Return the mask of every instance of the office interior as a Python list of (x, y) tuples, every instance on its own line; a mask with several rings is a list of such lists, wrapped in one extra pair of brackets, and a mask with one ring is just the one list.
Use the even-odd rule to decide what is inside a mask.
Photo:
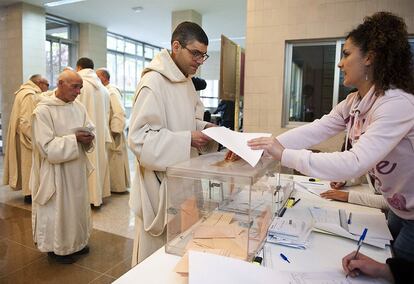
[[(346, 97), (350, 90), (342, 85), (342, 75), (336, 66), (340, 59), (345, 34), (361, 22), (364, 17), (379, 11), (389, 11), (400, 16), (405, 20), (410, 38), (410, 44), (414, 52), (414, 2), (410, 0), (240, 0), (218, 1), (175, 0), (171, 1), (153, 0), (104, 1), (94, 0), (75, 1), (60, 6), (46, 5), (58, 1), (46, 0), (28, 0), (24, 1), (0, 0), (0, 92), (2, 141), (5, 141), (9, 118), (14, 99), (14, 91), (33, 74), (41, 74), (47, 77), (53, 89), (56, 85), (56, 76), (66, 66), (74, 66), (79, 57), (91, 57), (97, 67), (106, 67), (115, 74), (113, 78), (124, 94), (124, 105), (129, 115), (132, 104), (132, 98), (142, 70), (161, 49), (169, 48), (171, 31), (179, 23), (186, 20), (196, 22), (203, 27), (210, 39), (209, 52), (210, 57), (203, 65), (197, 75), (207, 81), (207, 89), (199, 93), (206, 108), (213, 112), (220, 100), (219, 88), (220, 72), (220, 35), (224, 35), (245, 49), (243, 102), (242, 109), (244, 132), (268, 132), (276, 135), (319, 118)], [(37, 250), (31, 239), (31, 222), (30, 205), (24, 204), (18, 192), (11, 192), (7, 186), (1, 186), (0, 195), (0, 283), (111, 283), (130, 269), (134, 224), (134, 217), (128, 207), (129, 194), (114, 195), (97, 211), (93, 212), (94, 224), (91, 245), (95, 250), (90, 256), (71, 266), (61, 266), (49, 263), (46, 256)], [(344, 135), (339, 135), (314, 147), (320, 151), (335, 151), (341, 147)], [(131, 178), (135, 167), (132, 153), (130, 158)], [(3, 175), (3, 161), (0, 165)]]

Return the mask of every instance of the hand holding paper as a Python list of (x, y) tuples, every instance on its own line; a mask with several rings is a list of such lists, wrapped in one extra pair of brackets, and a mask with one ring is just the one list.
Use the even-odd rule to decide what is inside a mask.
[(260, 137), (269, 137), (272, 135), (269, 133), (246, 133), (236, 132), (231, 130), (224, 127), (211, 127), (202, 131), (203, 133), (224, 146), (230, 150), (235, 153), (247, 162), (253, 167), (257, 164), (264, 150), (256, 149), (252, 149), (248, 146), (247, 142), (252, 139)]
[(280, 161), (282, 157), (283, 150), (285, 149), (276, 138), (266, 136), (268, 137), (262, 137), (253, 139), (248, 141), (248, 146), (253, 150), (264, 150), (265, 154), (270, 156), (274, 158), (275, 160)]

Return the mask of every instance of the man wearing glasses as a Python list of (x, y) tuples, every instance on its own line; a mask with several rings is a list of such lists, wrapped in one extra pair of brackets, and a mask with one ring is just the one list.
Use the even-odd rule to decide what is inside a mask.
[(15, 98), (10, 116), (8, 128), (4, 162), (4, 167), (3, 184), (8, 185), (14, 190), (22, 190), (25, 203), (31, 203), (31, 192), (29, 188), (29, 181), (32, 162), (31, 127), (31, 116), (39, 99), (39, 94), (48, 90), (49, 85), (48, 80), (39, 74), (35, 74), (15, 92)]
[(171, 53), (165, 49), (160, 52), (144, 70), (134, 98), (134, 104), (130, 120), (130, 128), (128, 140), (129, 146), (136, 156), (139, 169), (132, 185), (130, 199), (130, 205), (136, 216), (136, 234), (135, 238), (132, 265), (140, 262), (166, 243), (164, 230), (166, 205), (166, 187), (165, 172), (167, 167), (194, 157), (199, 153), (217, 149), (217, 145), (200, 131), (204, 129), (215, 125), (203, 121), (204, 107), (194, 88), (191, 77), (208, 57), (207, 53), (208, 37), (200, 26), (191, 22), (183, 22), (177, 26), (172, 35), (171, 44)]

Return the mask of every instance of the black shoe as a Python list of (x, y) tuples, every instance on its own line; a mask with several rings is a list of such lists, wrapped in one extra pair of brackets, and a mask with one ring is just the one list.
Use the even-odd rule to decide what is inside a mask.
[(48, 256), (58, 263), (63, 264), (72, 264), (77, 261), (75, 259), (72, 255), (57, 255), (53, 252), (48, 252)]
[(24, 203), (28, 204), (32, 204), (32, 199), (31, 195), (25, 195), (24, 198)]
[(88, 254), (90, 249), (88, 248), (90, 247), (86, 246), (81, 250), (71, 254), (72, 255), (81, 255)]

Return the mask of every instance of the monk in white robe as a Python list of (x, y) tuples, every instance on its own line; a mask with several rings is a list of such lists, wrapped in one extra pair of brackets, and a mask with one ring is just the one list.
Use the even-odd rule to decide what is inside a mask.
[(75, 71), (63, 71), (59, 77), (58, 82), (58, 88), (53, 96), (47, 97), (42, 97), (35, 110), (32, 117), (33, 137), (33, 164), (30, 184), (33, 195), (32, 215), (34, 240), (39, 250), (46, 253), (58, 262), (65, 263), (72, 263), (76, 260), (73, 255), (89, 252), (87, 245), (92, 227), (88, 191), (88, 175), (94, 170), (87, 157), (86, 152), (93, 149), (94, 127), (88, 117), (85, 107), (79, 102), (75, 100), (82, 87), (82, 79)]
[(5, 151), (3, 183), (10, 186), (14, 190), (21, 190), (25, 198), (25, 202), (31, 203), (31, 193), (29, 187), (29, 181), (32, 162), (31, 127), (31, 116), (36, 105), (41, 92), (47, 91), (49, 85), (48, 80), (37, 74), (32, 76), (27, 82), (23, 84), (15, 94), (15, 98), (10, 117), (7, 134), (7, 138)]
[(130, 207), (136, 214), (136, 234), (135, 238), (132, 265), (141, 261), (165, 244), (166, 204), (166, 168), (195, 156), (212, 141), (200, 131), (214, 124), (202, 121), (204, 110), (202, 103), (196, 92), (190, 76), (194, 74), (200, 65), (205, 61), (208, 42), (207, 34), (197, 25), (189, 22), (185, 22), (176, 27), (172, 37), (171, 55), (167, 50), (161, 51), (144, 70), (134, 98), (134, 104), (131, 116), (128, 142), (137, 159), (137, 171), (131, 188)]
[(77, 68), (78, 74), (83, 78), (83, 87), (80, 94), (77, 99), (84, 105), (87, 110), (89, 116), (96, 128), (95, 149), (88, 155), (95, 169), (89, 178), (89, 183), (90, 203), (98, 208), (103, 202), (102, 198), (110, 196), (110, 183), (108, 159), (107, 149), (112, 141), (109, 129), (109, 121), (110, 105), (109, 94), (106, 88), (104, 87), (93, 69), (93, 61), (88, 58), (80, 58), (77, 63)]
[(108, 89), (110, 97), (110, 116), (109, 125), (111, 133), (112, 142), (108, 150), (108, 156), (110, 172), (110, 182), (111, 192), (125, 192), (130, 185), (130, 172), (127, 149), (124, 129), (125, 129), (126, 116), (122, 101), (122, 95), (118, 88), (110, 83), (110, 75), (107, 69), (101, 68), (96, 72), (103, 85)]

